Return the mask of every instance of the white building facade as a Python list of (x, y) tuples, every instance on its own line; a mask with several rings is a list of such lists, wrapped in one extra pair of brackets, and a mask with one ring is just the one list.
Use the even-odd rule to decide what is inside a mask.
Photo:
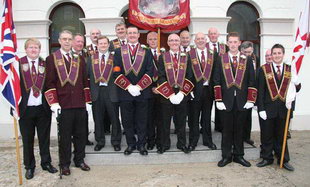
[[(288, 63), (291, 59), (295, 33), (298, 23), (300, 12), (305, 5), (305, 0), (299, 0), (295, 1), (287, 0), (249, 0), (245, 1), (223, 0), (190, 0), (191, 23), (187, 28), (193, 37), (197, 32), (207, 33), (210, 27), (217, 27), (221, 35), (219, 41), (225, 42), (229, 23), (232, 19), (229, 12), (234, 5), (248, 5), (249, 8), (255, 9), (257, 18), (255, 18), (258, 24), (257, 47), (257, 53), (261, 58), (261, 63), (264, 63), (264, 54), (266, 50), (276, 43), (282, 44), (286, 49), (286, 60)], [(69, 1), (63, 0), (13, 0), (13, 11), (18, 43), (18, 55), (21, 56), (25, 55), (23, 46), (26, 39), (33, 37), (38, 38), (42, 44), (41, 53), (42, 58), (48, 56), (50, 52), (52, 34), (50, 26), (53, 23), (50, 18), (56, 8), (66, 5), (75, 5), (85, 15), (79, 19), (85, 28), (84, 33), (89, 44), (89, 31), (93, 28), (99, 28), (103, 34), (111, 38), (115, 38), (115, 33), (114, 28), (116, 24), (123, 20), (122, 16), (128, 9), (128, 0), (73, 0)], [(299, 73), (302, 84), (302, 91), (297, 95), (296, 109), (293, 122), (291, 128), (299, 130), (310, 130), (310, 126), (306, 124), (310, 117), (310, 102), (306, 104), (308, 102), (307, 95), (310, 95), (310, 85), (305, 82), (310, 79), (310, 75), (305, 72), (310, 69), (310, 53), (308, 49), (306, 53), (300, 73)], [(13, 120), (9, 113), (9, 107), (1, 97), (0, 102), (0, 138), (6, 138), (13, 137)], [(253, 115), (254, 124), (252, 130), (259, 130), (257, 115), (254, 110)], [(55, 124), (51, 132), (55, 135)], [(74, 16), (67, 12), (68, 16)], [(246, 27), (251, 28), (251, 24)], [(66, 26), (62, 29), (68, 29)]]

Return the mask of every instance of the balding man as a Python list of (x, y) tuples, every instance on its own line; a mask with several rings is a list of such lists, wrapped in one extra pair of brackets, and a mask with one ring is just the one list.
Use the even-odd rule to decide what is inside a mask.
[(214, 62), (216, 62), (214, 59), (214, 53), (210, 50), (208, 51), (206, 47), (206, 35), (200, 32), (195, 35), (195, 43), (197, 48), (192, 48), (190, 52), (189, 52), (191, 60), (192, 68), (195, 79), (194, 84), (195, 86), (193, 92), (193, 99), (190, 103), (190, 110), (192, 114), (192, 121), (193, 122), (189, 123), (190, 128), (189, 143), (189, 148), (192, 152), (197, 145), (199, 138), (199, 118), (201, 114), (202, 135), (203, 139), (203, 144), (213, 150), (216, 150), (216, 145), (212, 142), (211, 123), (211, 112), (214, 98), (213, 93), (213, 82)]
[(173, 113), (176, 120), (175, 126), (177, 131), (177, 148), (181, 150), (185, 153), (189, 153), (188, 147), (186, 145), (186, 135), (185, 131), (187, 108), (187, 102), (189, 98), (189, 94), (193, 88), (193, 85), (191, 81), (192, 77), (191, 63), (187, 53), (180, 51), (180, 37), (176, 34), (170, 34), (168, 38), (168, 43), (170, 50), (164, 53), (160, 56), (159, 61), (158, 76), (159, 74), (158, 83), (160, 85), (156, 90), (162, 95), (161, 100), (161, 108), (162, 118), (163, 122), (161, 123), (160, 144), (157, 151), (159, 154), (163, 154), (166, 150), (170, 149), (170, 128), (171, 118), (173, 115)]
[(265, 62), (268, 63), (272, 63), (272, 58), (271, 49), (267, 49), (265, 53)]
[(91, 44), (86, 46), (87, 51), (88, 55), (89, 56), (93, 55), (96, 51), (97, 52), (98, 49), (97, 44), (98, 37), (101, 35), (101, 31), (99, 29), (95, 28), (93, 29), (91, 29), (90, 34), (90, 38), (92, 43)]
[[(208, 37), (210, 41), (206, 44), (206, 46), (208, 50), (213, 50), (214, 54), (214, 59), (218, 59), (219, 54), (220, 56), (224, 54), (227, 50), (226, 45), (218, 42), (219, 34), (217, 28), (211, 27), (208, 31)], [(215, 130), (219, 132), (222, 132), (222, 127), (220, 113), (221, 115), (221, 111), (219, 111), (215, 106)]]
[(185, 30), (180, 33), (181, 47), (181, 51), (186, 53), (190, 51), (190, 47), (191, 37), (189, 31)]

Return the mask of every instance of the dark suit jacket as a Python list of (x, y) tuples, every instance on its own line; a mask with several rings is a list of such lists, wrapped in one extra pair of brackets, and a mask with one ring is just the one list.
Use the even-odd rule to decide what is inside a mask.
[[(244, 77), (241, 85), (241, 89), (240, 89), (235, 86), (228, 88), (227, 87), (222, 66), (222, 61), (220, 56), (218, 60), (219, 63), (216, 63), (216, 65), (214, 75), (214, 86), (220, 85), (221, 86), (222, 96), (222, 100), (224, 103), (226, 107), (226, 111), (231, 111), (233, 107), (234, 103), (234, 98), (236, 97), (237, 107), (239, 111), (244, 111), (247, 110), (243, 108), (247, 101), (248, 87), (255, 87), (255, 75), (253, 66), (252, 62), (250, 58), (247, 58), (246, 63), (246, 68), (244, 73)], [(236, 91), (236, 95), (235, 97), (234, 95)]]
[[(115, 78), (116, 78), (121, 74), (125, 75), (126, 78), (129, 80), (132, 85), (136, 85), (145, 74), (149, 75), (151, 78), (153, 75), (153, 68), (152, 58), (153, 58), (150, 50), (148, 49), (144, 49), (146, 50), (144, 60), (143, 60), (141, 68), (137, 76), (131, 71), (128, 75), (126, 75), (125, 74), (121, 53), (121, 48), (117, 48), (115, 51), (114, 58), (114, 67), (116, 66), (120, 67), (121, 71), (119, 72), (115, 72), (113, 73)], [(152, 94), (151, 93), (151, 86), (148, 87), (141, 91), (141, 95), (134, 97), (126, 90), (124, 90), (117, 86), (118, 96), (119, 100), (122, 101), (131, 101), (136, 100), (140, 101), (145, 100), (149, 98), (151, 98)]]
[[(163, 57), (164, 53), (160, 55), (158, 62), (158, 84), (160, 85), (166, 81), (167, 81), (167, 77), (166, 73), (165, 68)], [(189, 56), (187, 52), (187, 66), (185, 78), (189, 80), (193, 83), (194, 83), (194, 78), (191, 65), (191, 61)], [(186, 95), (182, 101), (183, 102), (187, 102), (190, 97), (190, 94)], [(170, 101), (169, 100), (164, 98), (165, 97), (160, 97), (162, 98), (161, 101), (163, 102), (170, 103)], [(173, 88), (174, 92), (177, 93), (181, 90), (178, 88)], [(168, 53), (170, 52), (168, 51), (167, 51)]]
[[(29, 99), (30, 90), (28, 91), (26, 90), (23, 77), (22, 74), (22, 67), (19, 68), (20, 74), (20, 80), (21, 94), (22, 98), (20, 103), (19, 106), (20, 113), (20, 117), (23, 117), (27, 108), (28, 99)], [(45, 114), (51, 115), (51, 111), (49, 106), (45, 98), (44, 93), (46, 90), (45, 84), (44, 83), (43, 88), (41, 91), (42, 97), (42, 103), (44, 110), (47, 113)], [(42, 60), (43, 59), (39, 59), (40, 63)], [(21, 58), (28, 58), (25, 56)], [(46, 67), (46, 63), (44, 63), (45, 65)], [(45, 71), (46, 73), (46, 68)], [(45, 75), (46, 77), (46, 74)]]
[[(96, 101), (98, 97), (99, 93), (99, 82), (97, 83), (95, 83), (95, 80), (92, 65), (91, 57), (88, 57), (87, 60), (87, 71), (88, 77), (90, 80), (90, 85), (91, 97), (92, 101)], [(109, 95), (112, 102), (116, 102), (120, 101), (118, 100), (117, 91), (117, 87), (114, 83), (115, 77), (114, 79), (113, 73), (112, 73), (109, 80), (108, 85)]]

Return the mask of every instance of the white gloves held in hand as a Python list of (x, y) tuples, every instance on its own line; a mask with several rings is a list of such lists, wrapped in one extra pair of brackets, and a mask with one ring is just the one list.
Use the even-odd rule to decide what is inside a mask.
[(92, 108), (92, 106), (88, 103), (86, 103), (86, 110), (89, 114), (91, 112)]
[[(50, 106), (51, 111), (55, 114), (56, 118), (58, 117), (58, 116), (61, 112), (61, 108), (59, 104), (57, 103), (55, 103)], [(58, 112), (59, 110), (59, 114)]]
[(260, 111), (259, 114), (260, 118), (262, 118), (264, 120), (268, 119), (267, 118), (267, 116), (266, 111)]
[(249, 109), (254, 107), (254, 103), (248, 102), (244, 105), (244, 107), (242, 108)]
[(129, 85), (128, 88), (128, 92), (134, 97), (141, 95), (140, 88), (138, 86), (134, 85)]
[(216, 102), (216, 106), (218, 110), (226, 110), (226, 107), (224, 103), (222, 102)]
[(181, 92), (179, 92), (175, 95), (174, 93), (169, 99), (172, 104), (173, 104), (177, 105), (181, 103), (184, 98), (184, 94)]

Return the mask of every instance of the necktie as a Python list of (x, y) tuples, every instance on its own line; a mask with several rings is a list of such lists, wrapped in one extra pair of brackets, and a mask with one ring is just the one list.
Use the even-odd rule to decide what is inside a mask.
[(98, 50), (97, 46), (94, 47), (96, 53)]
[(186, 52), (187, 47), (183, 46), (183, 50), (186, 54), (187, 50)]
[(174, 66), (175, 74), (177, 73), (178, 67), (178, 60), (177, 53), (174, 53), (173, 62), (174, 62)]
[[(35, 61), (31, 61), (32, 63), (32, 69), (31, 67), (32, 75), (31, 73), (32, 76), (33, 84), (35, 84), (37, 78), (37, 74), (35, 66)], [(39, 96), (39, 92), (38, 91), (33, 89), (33, 96), (37, 98)]]
[(205, 59), (204, 51), (201, 51), (201, 58), (202, 72), (205, 68), (205, 64), (206, 66)]
[(158, 57), (157, 56), (156, 50), (154, 50), (154, 58), (157, 62)]
[(105, 55), (103, 54), (101, 58), (101, 63), (100, 68), (101, 74), (103, 72), (105, 65)]
[(213, 44), (213, 49), (214, 53), (217, 53), (217, 49), (216, 44)]
[(123, 39), (122, 42), (122, 46), (125, 45), (125, 41)]
[(282, 66), (278, 65), (276, 66), (277, 68), (277, 73), (276, 71), (277, 75), (277, 79), (280, 80), (281, 80), (281, 72), (280, 67)]
[(235, 72), (237, 68), (237, 62), (238, 64), (237, 60), (237, 56), (233, 56), (232, 59), (233, 57), (233, 66)]
[(131, 53), (134, 58), (136, 51), (135, 45), (131, 45)]
[(69, 53), (65, 54), (67, 55), (67, 59), (70, 64), (71, 62), (71, 58)]

